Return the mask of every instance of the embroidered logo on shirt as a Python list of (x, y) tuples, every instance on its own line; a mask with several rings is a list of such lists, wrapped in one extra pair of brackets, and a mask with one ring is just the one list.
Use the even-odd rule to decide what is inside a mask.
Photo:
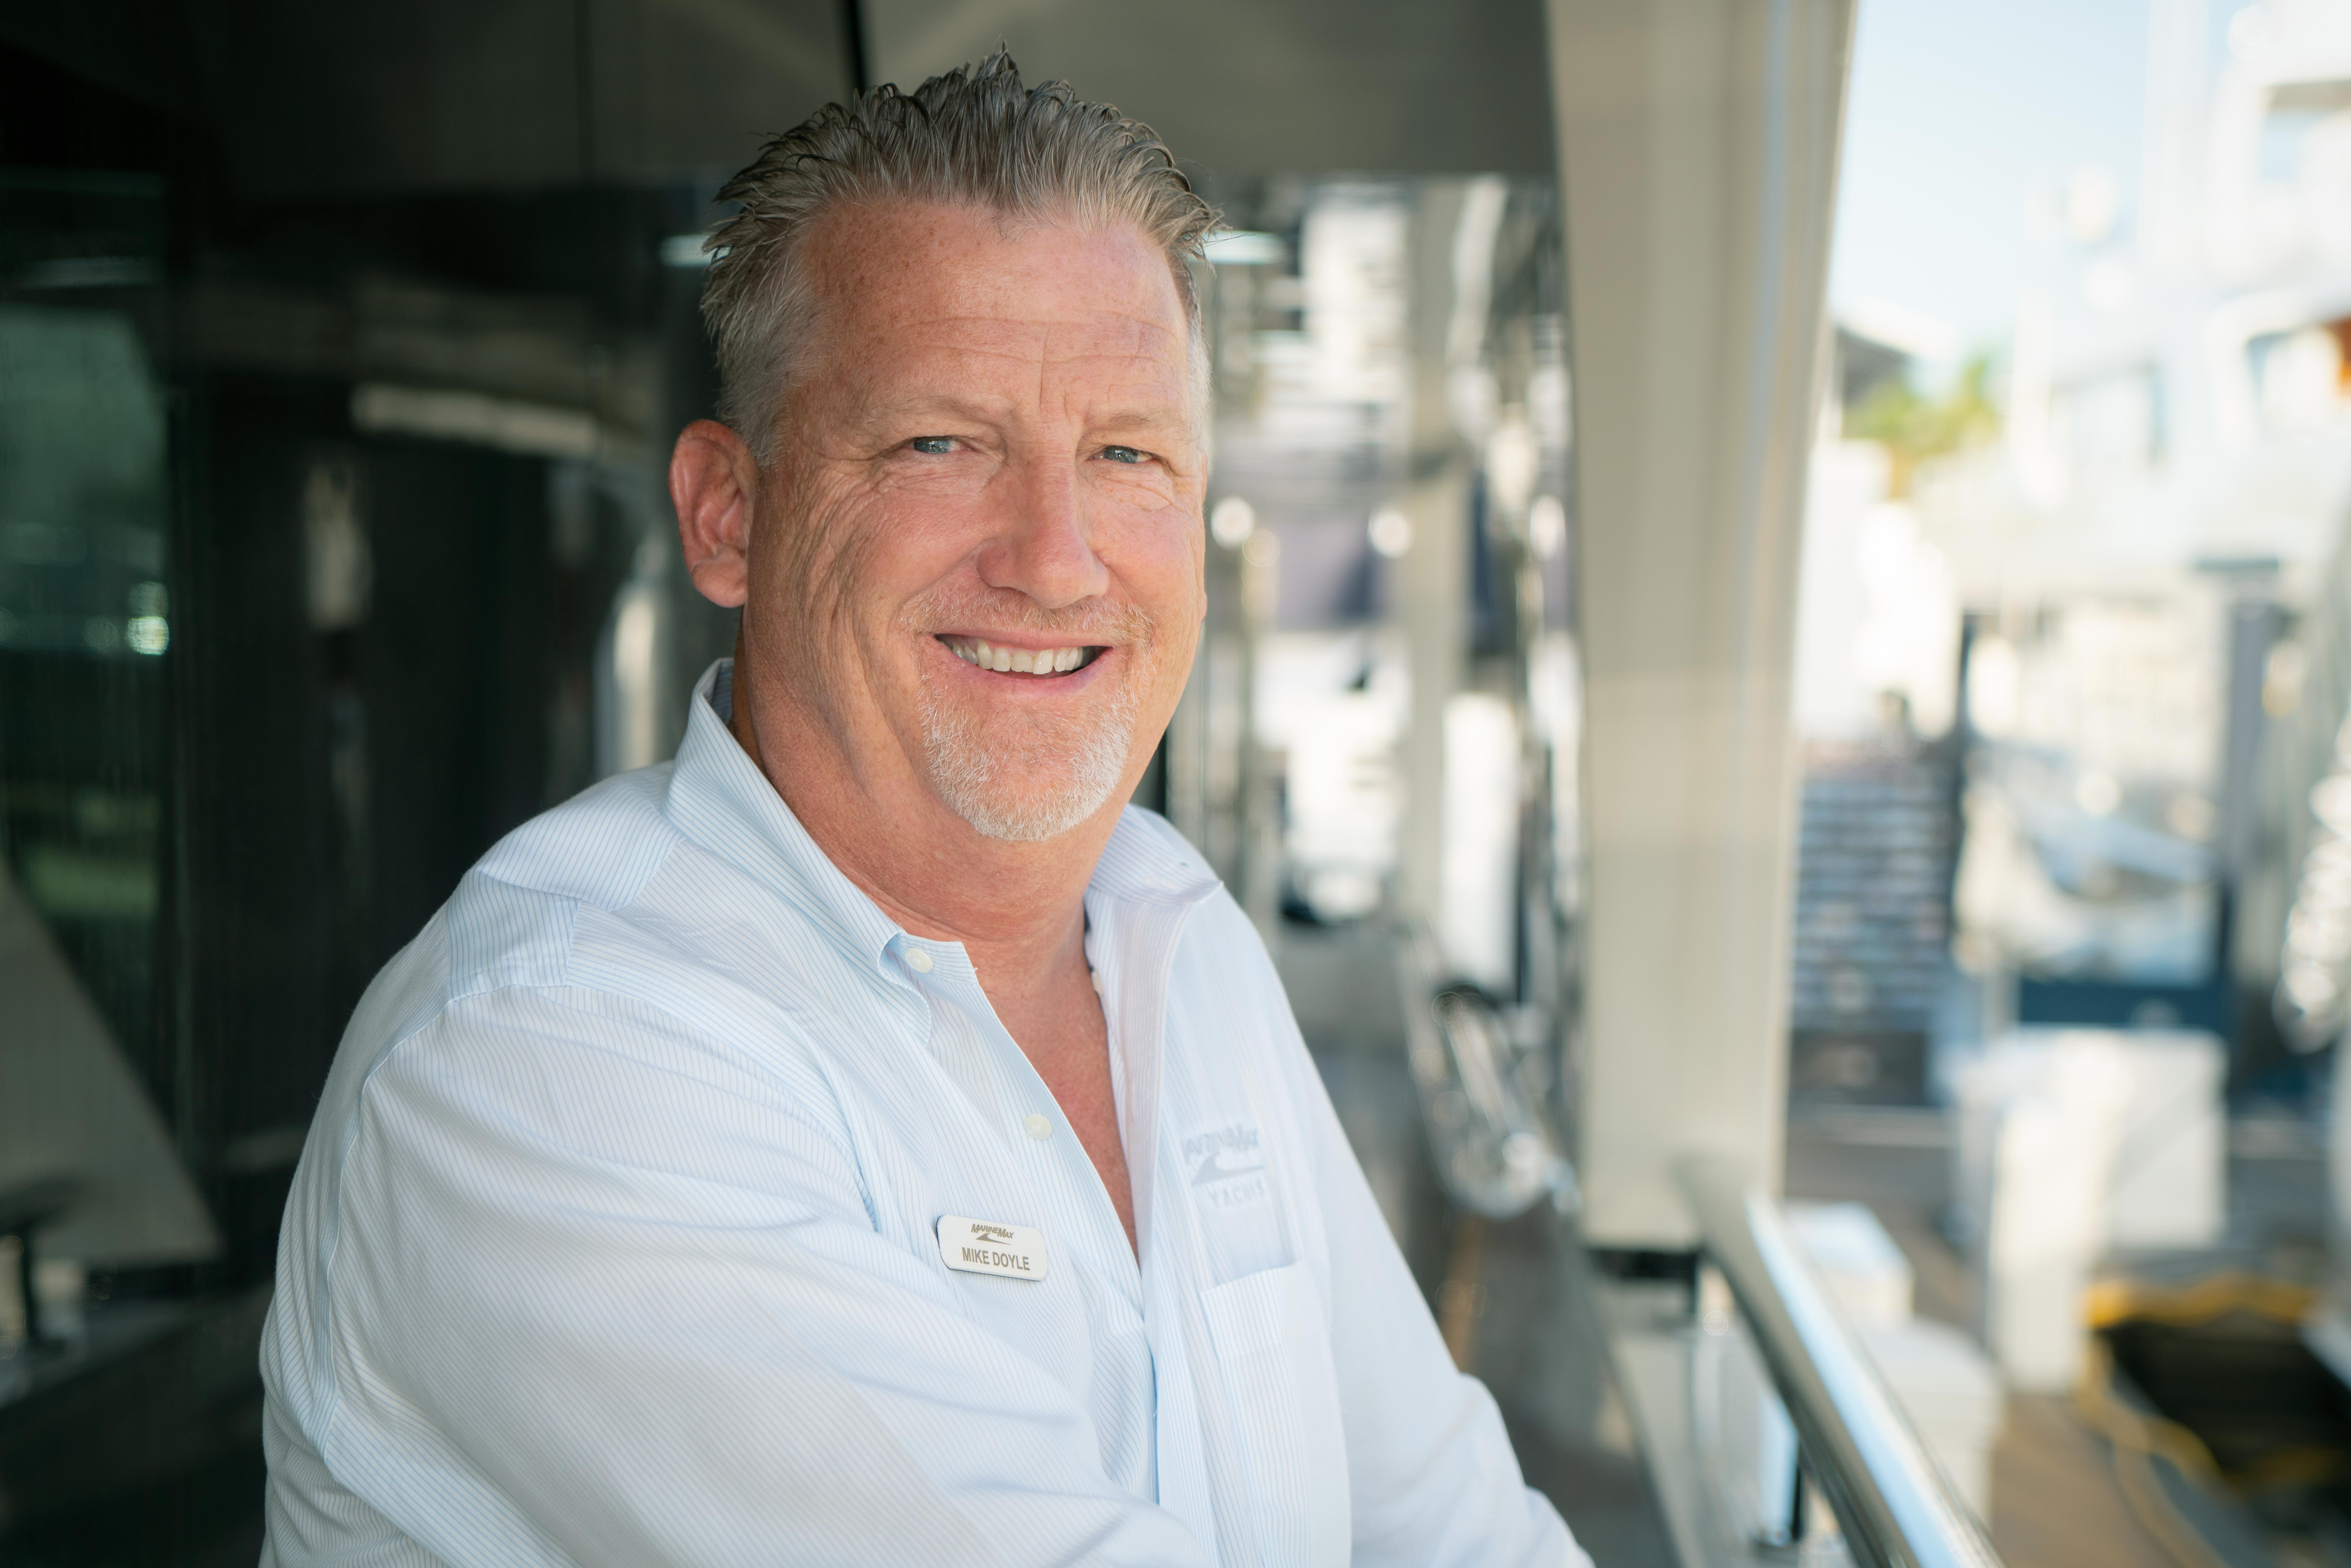
[(1261, 1201), (1267, 1197), (1266, 1157), (1256, 1125), (1238, 1123), (1194, 1134), (1185, 1139), (1182, 1147), (1186, 1168), (1191, 1172), (1190, 1183), (1200, 1203), (1213, 1209), (1231, 1209)]

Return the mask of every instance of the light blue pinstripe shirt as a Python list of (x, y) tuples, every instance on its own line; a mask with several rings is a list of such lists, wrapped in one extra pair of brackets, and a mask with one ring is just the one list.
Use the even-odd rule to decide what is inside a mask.
[[(611, 779), (507, 837), (367, 992), (343, 1041), (289, 1198), (263, 1355), (270, 1475), (266, 1564), (1582, 1564), (1551, 1505), (1525, 1488), (1489, 1396), (1455, 1372), (1335, 1121), (1266, 954), (1242, 914), (1161, 819), (1130, 809), (1089, 886), (1087, 949), (1102, 995), (1140, 1237), (1140, 1268), (1085, 1153), (987, 1000), (960, 945), (911, 938), (833, 868), (725, 728), (726, 664), (705, 676), (676, 763)], [(1036, 1228), (1046, 1241), (1046, 1278), (1005, 1279), (946, 1269), (933, 1230), (943, 1214)]]

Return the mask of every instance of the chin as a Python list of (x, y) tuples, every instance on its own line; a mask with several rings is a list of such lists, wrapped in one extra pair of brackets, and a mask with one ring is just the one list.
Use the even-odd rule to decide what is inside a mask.
[(1132, 702), (1121, 702), (1109, 714), (1081, 727), (1067, 722), (1031, 727), (1029, 735), (989, 734), (991, 728), (978, 715), (928, 706), (923, 716), (926, 769), (934, 793), (981, 836), (1008, 842), (1040, 842), (1061, 836), (1091, 819), (1111, 800), (1127, 774), (1134, 727)]

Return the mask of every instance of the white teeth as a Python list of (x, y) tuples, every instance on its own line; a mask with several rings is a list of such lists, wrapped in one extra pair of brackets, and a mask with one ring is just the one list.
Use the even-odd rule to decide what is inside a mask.
[(981, 639), (943, 638), (951, 651), (959, 658), (984, 670), (1037, 674), (1060, 674), (1075, 670), (1088, 662), (1088, 650), (1083, 646), (1030, 650), (995, 646)]

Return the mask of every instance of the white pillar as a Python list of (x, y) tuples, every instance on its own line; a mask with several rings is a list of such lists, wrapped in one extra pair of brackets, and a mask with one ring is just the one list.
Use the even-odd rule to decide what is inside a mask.
[(1464, 203), (1464, 182), (1425, 181), (1412, 230), (1409, 317), (1412, 386), (1407, 486), (1396, 500), (1411, 527), (1411, 542), (1395, 575), (1395, 614), (1404, 632), (1409, 664), (1410, 711), (1400, 759), (1405, 791), (1399, 867), (1399, 904), (1406, 915), (1436, 925), (1443, 901), (1446, 706), (1465, 683), (1468, 663), (1468, 458), (1446, 402), (1447, 340), (1458, 283), (1451, 262)]
[(1588, 1239), (1597, 1245), (1682, 1246), (1694, 1232), (1670, 1177), (1677, 1158), (1699, 1151), (1734, 1158), (1775, 1189), (1782, 1175), (1794, 769), (1790, 715), (1795, 588), (1853, 0), (1548, 0), (1568, 256), (1581, 623), (1587, 686), (1586, 795), (1591, 862), (1580, 1147)]

